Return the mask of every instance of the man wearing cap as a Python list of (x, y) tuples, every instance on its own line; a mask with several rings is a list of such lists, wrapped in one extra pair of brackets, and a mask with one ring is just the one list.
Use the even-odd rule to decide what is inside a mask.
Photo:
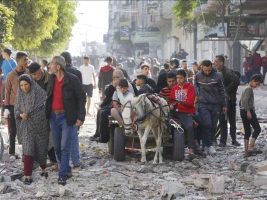
[(49, 66), (50, 67), (51, 77), (49, 80), (47, 87), (47, 100), (46, 104), (47, 110), (47, 116), (50, 120), (50, 125), (52, 132), (54, 144), (58, 161), (60, 166), (59, 173), (58, 184), (62, 185), (66, 185), (66, 181), (71, 175), (71, 169), (69, 165), (70, 156), (71, 150), (71, 142), (73, 133), (77, 133), (77, 128), (81, 126), (85, 119), (85, 108), (86, 98), (85, 94), (82, 89), (82, 85), (77, 76), (74, 75), (65, 71), (66, 64), (64, 57), (60, 56), (53, 57)]
[(10, 113), (10, 117), (8, 119), (8, 123), (9, 141), (10, 145), (9, 146), (9, 154), (12, 156), (18, 157), (15, 155), (15, 151), (16, 131), (16, 125), (14, 111), (14, 107), (16, 99), (17, 90), (19, 85), (19, 76), (25, 73), (25, 68), (27, 67), (28, 63), (28, 57), (27, 53), (23, 52), (17, 52), (16, 57), (17, 66), (16, 66), (14, 70), (10, 72), (7, 76), (5, 84), (5, 109), (6, 109), (5, 113), (9, 112)]
[(30, 64), (28, 68), (29, 72), (29, 73), (34, 80), (38, 83), (38, 85), (46, 91), (49, 78), (49, 73), (41, 67), (42, 66), (35, 62), (34, 62)]

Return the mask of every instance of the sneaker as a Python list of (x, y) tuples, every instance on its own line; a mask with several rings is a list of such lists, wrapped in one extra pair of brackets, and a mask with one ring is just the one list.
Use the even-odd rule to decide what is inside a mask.
[(42, 172), (39, 174), (43, 177), (48, 178), (48, 172)]
[(211, 145), (208, 149), (208, 153), (211, 155), (217, 154), (216, 153), (216, 151), (214, 147), (212, 146)]
[(218, 146), (218, 144), (217, 140), (213, 140), (215, 141), (212, 141), (212, 146)]
[(32, 182), (32, 178), (25, 178), (24, 181), (25, 186), (26, 185), (30, 185)]
[(209, 148), (208, 147), (204, 147), (203, 153), (206, 155), (210, 154), (209, 153)]
[(81, 165), (74, 165), (72, 169), (74, 172), (77, 172), (81, 170)]
[(233, 140), (232, 145), (237, 146), (241, 146), (241, 144), (239, 142), (235, 141), (234, 142)]
[(227, 145), (225, 143), (221, 143), (217, 146), (221, 147), (225, 147)]
[(72, 171), (71, 170), (67, 173), (66, 178), (68, 179), (72, 177)]
[(97, 141), (98, 142), (99, 141), (99, 137), (95, 135), (93, 136), (92, 136), (88, 139), (91, 141)]
[(51, 166), (52, 171), (53, 171), (57, 172), (58, 170), (58, 164), (57, 163), (53, 163)]
[(66, 184), (66, 177), (59, 177), (58, 180), (58, 184), (61, 185), (65, 186)]

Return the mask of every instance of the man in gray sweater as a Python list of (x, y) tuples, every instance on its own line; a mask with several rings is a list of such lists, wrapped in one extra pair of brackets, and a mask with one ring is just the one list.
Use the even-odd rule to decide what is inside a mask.
[(212, 66), (212, 62), (209, 60), (203, 60), (202, 63), (202, 71), (198, 72), (195, 78), (195, 86), (197, 94), (197, 101), (196, 101), (202, 127), (203, 127), (202, 133), (202, 137), (204, 148), (204, 153), (212, 155), (216, 153), (216, 151), (212, 145), (212, 142), (215, 138), (215, 133), (221, 109), (225, 114), (227, 111), (227, 99), (221, 74), (215, 70)]

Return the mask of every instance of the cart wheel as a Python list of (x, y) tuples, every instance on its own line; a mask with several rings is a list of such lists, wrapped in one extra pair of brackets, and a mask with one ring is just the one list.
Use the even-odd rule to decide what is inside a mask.
[(119, 161), (124, 161), (125, 159), (125, 140), (124, 129), (121, 127), (116, 127), (114, 133), (114, 160)]
[(176, 129), (174, 129), (173, 134), (173, 160), (176, 161), (183, 161), (184, 159), (184, 153), (185, 155), (184, 146), (185, 146), (184, 143), (184, 132), (180, 131)]

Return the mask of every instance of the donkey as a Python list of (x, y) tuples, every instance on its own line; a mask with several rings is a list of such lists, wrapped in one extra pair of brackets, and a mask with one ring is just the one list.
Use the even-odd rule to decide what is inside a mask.
[[(133, 131), (133, 126), (136, 125), (137, 127), (137, 132), (139, 137), (141, 149), (141, 162), (146, 162), (146, 144), (147, 138), (150, 132), (152, 132), (155, 138), (156, 144), (156, 149), (154, 158), (153, 163), (155, 164), (159, 161), (160, 164), (163, 161), (161, 147), (163, 134), (168, 134), (167, 129), (166, 123), (169, 112), (169, 108), (168, 104), (165, 99), (155, 95), (149, 95), (157, 99), (158, 99), (159, 103), (152, 102), (149, 98), (147, 94), (143, 94), (125, 103), (122, 112), (122, 117), (124, 122), (125, 134), (131, 134)], [(137, 119), (133, 120), (133, 113), (134, 111)]]

